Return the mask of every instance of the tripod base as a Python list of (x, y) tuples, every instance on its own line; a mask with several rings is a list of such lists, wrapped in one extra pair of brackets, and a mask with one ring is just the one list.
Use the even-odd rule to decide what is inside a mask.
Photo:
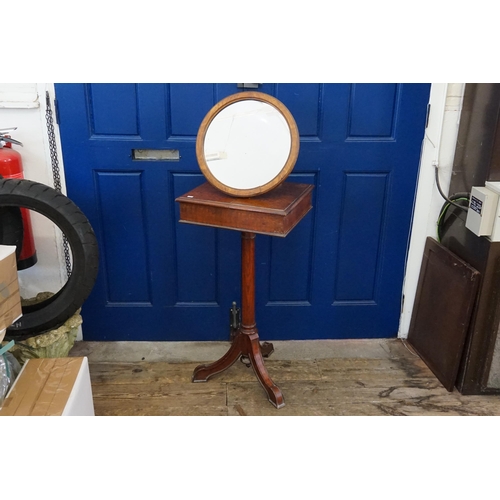
[(235, 336), (230, 348), (225, 355), (216, 362), (206, 365), (200, 365), (194, 369), (192, 380), (194, 382), (206, 382), (211, 377), (227, 369), (242, 356), (246, 356), (249, 360), (257, 378), (266, 392), (269, 401), (277, 408), (281, 408), (285, 405), (283, 396), (280, 389), (274, 383), (270, 377), (264, 364), (263, 356), (268, 356), (273, 350), (272, 344), (265, 342), (261, 347), (257, 330), (254, 328), (247, 332), (243, 326)]

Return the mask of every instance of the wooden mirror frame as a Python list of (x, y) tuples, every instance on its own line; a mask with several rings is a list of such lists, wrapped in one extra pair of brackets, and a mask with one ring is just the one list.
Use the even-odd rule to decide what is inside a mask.
[[(298, 156), (300, 140), (297, 125), (290, 111), (277, 99), (270, 95), (258, 92), (242, 92), (227, 97), (216, 104), (207, 114), (201, 124), (197, 135), (196, 146), (196, 154), (198, 163), (203, 174), (209, 183), (221, 191), (229, 195), (237, 197), (253, 197), (267, 192), (273, 189), (283, 182), (293, 169)], [(217, 115), (224, 109), (233, 104), (245, 100), (251, 100), (264, 102), (276, 108), (283, 117), (288, 125), (290, 131), (291, 141), (290, 151), (287, 160), (278, 174), (268, 182), (264, 184), (253, 188), (245, 189), (241, 189), (228, 186), (224, 184), (215, 177), (208, 166), (205, 158), (204, 147), (205, 139), (209, 126)]]

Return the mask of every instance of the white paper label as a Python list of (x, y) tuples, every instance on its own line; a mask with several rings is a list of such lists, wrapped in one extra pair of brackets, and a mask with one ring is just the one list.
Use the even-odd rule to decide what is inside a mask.
[(223, 151), (218, 151), (220, 152), (205, 154), (205, 159), (206, 161), (223, 160), (227, 159), (227, 152)]

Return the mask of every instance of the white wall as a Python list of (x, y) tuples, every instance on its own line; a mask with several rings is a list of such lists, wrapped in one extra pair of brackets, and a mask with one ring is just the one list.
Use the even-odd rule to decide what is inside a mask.
[[(405, 338), (408, 332), (426, 236), (436, 236), (436, 221), (443, 201), (435, 187), (433, 162), (437, 161), (440, 166), (440, 178), (443, 191), (447, 193), (450, 180), (463, 95), (465, 84), (432, 84), (430, 97), (431, 109), (430, 118), (423, 145), (414, 214), (403, 293), (404, 297), (399, 332), (399, 336)], [(17, 148), (23, 157), (25, 177), (52, 186), (53, 182), (45, 117), (45, 90), (50, 92), (52, 103), (54, 98), (54, 84), (0, 84), (0, 128), (15, 126), (19, 128), (12, 136), (24, 143), (24, 148)], [(33, 268), (20, 272), (21, 292), (31, 296), (38, 291), (57, 291), (65, 281), (65, 271), (61, 240), (54, 227), (45, 220), (36, 218), (33, 225), (39, 261)], [(55, 123), (61, 177), (64, 191), (64, 172), (58, 127)]]
[[(12, 137), (22, 142), (24, 147), (13, 146), (22, 156), (25, 178), (48, 185), (53, 187), (53, 180), (45, 113), (46, 109), (45, 98), (45, 91), (49, 90), (53, 110), (54, 88), (53, 84), (0, 84), (0, 128), (17, 127), (16, 131), (12, 132)], [(66, 279), (60, 232), (49, 220), (35, 213), (32, 217), (33, 230), (38, 260), (37, 264), (31, 268), (18, 272), (22, 297), (32, 297), (41, 291), (58, 291), (64, 283)], [(63, 166), (58, 128), (55, 124), (63, 190), (65, 193)]]

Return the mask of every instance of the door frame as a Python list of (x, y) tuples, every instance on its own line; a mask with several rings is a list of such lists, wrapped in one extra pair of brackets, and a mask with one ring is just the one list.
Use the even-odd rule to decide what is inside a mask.
[(409, 243), (407, 254), (405, 275), (403, 283), (402, 296), (402, 305), (398, 335), (398, 338), (407, 338), (411, 319), (425, 243), (427, 236), (436, 237), (436, 223), (442, 206), (444, 202), (435, 185), (435, 164), (439, 165), (439, 176), (440, 184), (444, 193), (448, 194), (457, 139), (465, 85), (464, 83), (442, 83), (431, 85), (428, 122), (422, 147)]

